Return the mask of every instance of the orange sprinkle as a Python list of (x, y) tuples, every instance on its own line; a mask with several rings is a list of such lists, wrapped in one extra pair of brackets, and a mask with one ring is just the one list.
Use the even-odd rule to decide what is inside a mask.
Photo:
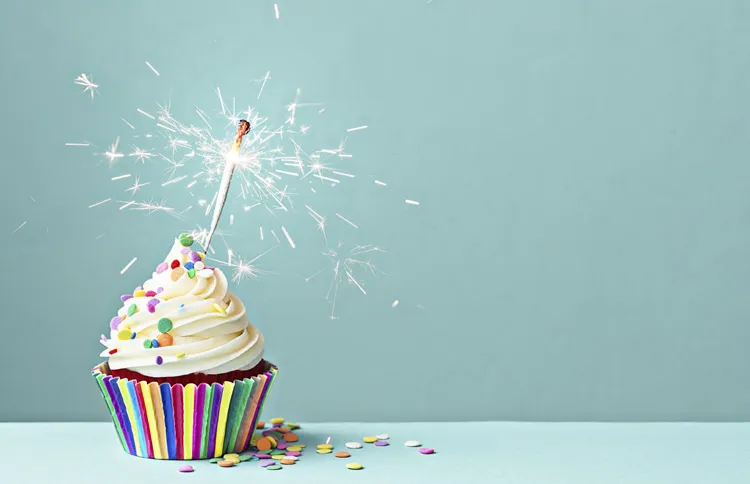
[(163, 347), (170, 346), (173, 344), (173, 337), (168, 333), (163, 333), (158, 335), (156, 339), (159, 344), (159, 347)]
[(335, 455), (335, 457), (340, 458), (346, 458), (350, 457), (350, 454), (347, 452), (343, 452), (337, 452)]
[(282, 464), (287, 465), (294, 465), (296, 461), (292, 459), (283, 459), (279, 462)]
[(299, 440), (297, 435), (291, 432), (288, 432), (283, 435), (283, 440), (289, 443), (297, 442)]
[(256, 425), (256, 429), (261, 429), (265, 428), (265, 422), (261, 421), (258, 421)]
[(256, 446), (258, 449), (263, 451), (272, 449), (271, 448), (271, 444), (270, 440), (266, 437), (262, 437), (257, 441)]
[(289, 433), (291, 431), (289, 428), (283, 427), (273, 429), (276, 431), (283, 434)]
[(218, 464), (221, 467), (233, 467), (235, 464), (236, 463), (232, 460), (221, 460), (223, 461), (219, 461)]

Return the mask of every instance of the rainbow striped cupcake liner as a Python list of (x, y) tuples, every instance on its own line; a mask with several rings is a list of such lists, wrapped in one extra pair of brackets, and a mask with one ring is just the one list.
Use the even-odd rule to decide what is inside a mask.
[(240, 453), (248, 447), (265, 400), (278, 370), (272, 365), (266, 373), (250, 378), (225, 383), (176, 385), (140, 382), (112, 377), (106, 362), (94, 368), (92, 372), (110, 412), (115, 428), (124, 450), (134, 456), (157, 459), (190, 460), (220, 457), (227, 453)]

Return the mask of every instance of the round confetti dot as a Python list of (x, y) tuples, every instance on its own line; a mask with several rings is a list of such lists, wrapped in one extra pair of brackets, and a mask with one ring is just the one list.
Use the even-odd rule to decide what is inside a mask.
[(161, 356), (157, 356), (155, 360), (155, 361), (157, 365), (161, 365), (163, 362), (163, 358)]
[(145, 291), (143, 290), (138, 290), (133, 292), (133, 297), (144, 297), (145, 295)]
[(286, 442), (290, 443), (297, 442), (300, 438), (295, 434), (291, 432), (287, 432), (289, 433), (284, 434), (283, 438)]
[(357, 442), (349, 442), (345, 443), (345, 446), (350, 449), (359, 449), (363, 447), (361, 443)]
[(129, 316), (133, 316), (138, 310), (138, 308), (136, 304), (132, 304), (128, 307), (127, 314)]
[(287, 425), (290, 430), (295, 430), (300, 428), (300, 425), (296, 423), (288, 422), (287, 421)]
[(219, 461), (218, 464), (221, 467), (233, 467), (235, 464), (235, 462), (230, 460), (221, 460), (223, 461)]
[(171, 274), (170, 277), (173, 282), (175, 282), (181, 278), (185, 273), (184, 269), (180, 267), (174, 269)]
[(387, 434), (380, 434), (376, 436), (379, 440), (387, 440), (389, 439), (389, 435)]
[(422, 454), (429, 455), (427, 454), (432, 454), (435, 452), (434, 449), (430, 448), (420, 448), (419, 451)]
[(151, 345), (153, 348), (157, 348), (159, 347), (159, 343), (157, 339), (152, 339), (151, 341)]
[(209, 463), (217, 463), (221, 461), (223, 459), (219, 458), (213, 458), (209, 460)]
[(278, 449), (270, 452), (270, 453), (272, 456), (277, 455), (285, 455), (286, 453), (286, 451), (284, 450), (278, 450)]
[(270, 441), (267, 437), (263, 437), (257, 440), (256, 446), (258, 450), (270, 450), (272, 446)]
[(157, 288), (157, 292), (156, 290), (157, 294), (158, 294), (162, 293), (164, 291), (163, 287), (161, 287)]
[(283, 458), (290, 460), (294, 460), (294, 461), (298, 460), (298, 456), (293, 456), (287, 455)]
[(295, 463), (295, 459), (282, 459), (280, 462), (281, 464), (286, 465), (294, 465)]
[(178, 468), (178, 472), (185, 473), (189, 473), (194, 472), (194, 468), (190, 465), (184, 465)]
[(198, 272), (198, 277), (205, 279), (211, 278), (214, 275), (212, 270), (207, 269), (203, 269)]
[(194, 268), (198, 271), (202, 270), (205, 268), (205, 264), (202, 261), (198, 260), (198, 261), (194, 263)]
[(275, 461), (271, 460), (267, 460), (260, 463), (260, 466), (263, 467), (267, 467), (276, 465)]
[(414, 440), (406, 441), (404, 445), (407, 447), (420, 447), (421, 445), (422, 444), (418, 441)]
[(270, 457), (274, 460), (279, 461), (285, 458), (286, 456), (282, 454), (283, 455), (273, 455)]
[(265, 422), (261, 421), (258, 421), (256, 425), (256, 429), (263, 429), (265, 426)]
[(289, 428), (285, 427), (279, 427), (275, 429), (278, 432), (282, 434), (286, 434), (292, 431)]
[(271, 459), (271, 455), (266, 453), (256, 453), (255, 456), (256, 457), (259, 459)]
[(337, 452), (335, 455), (336, 458), (346, 458), (350, 457), (350, 454), (347, 452), (340, 451), (342, 452)]
[(380, 447), (388, 446), (390, 444), (386, 441), (379, 440), (375, 442), (374, 441), (374, 445)]
[(267, 471), (268, 470), (279, 470), (283, 468), (279, 465), (277, 465), (273, 464), (275, 465), (270, 465), (265, 467)]
[(188, 277), (191, 279), (195, 277), (196, 273), (195, 269), (192, 268), (187, 270)]
[(149, 349), (150, 349), (153, 347), (152, 342), (150, 339), (146, 339), (143, 343), (144, 348)]
[(113, 330), (117, 330), (118, 325), (119, 325), (122, 320), (121, 318), (116, 316), (117, 317), (112, 318), (110, 322), (110, 328)]
[(179, 235), (179, 240), (182, 246), (188, 247), (192, 245), (194, 241), (192, 236), (186, 233), (184, 233)]
[(359, 470), (363, 469), (363, 466), (359, 463), (348, 463), (350, 464), (346, 464), (347, 469), (352, 470)]
[(244, 454), (239, 456), (239, 460), (242, 462), (246, 462), (252, 460), (253, 456)]
[(158, 320), (157, 328), (160, 333), (166, 333), (173, 329), (173, 324), (171, 320), (167, 318), (162, 318)]
[(363, 441), (366, 443), (373, 443), (377, 441), (378, 440), (377, 437), (373, 436), (367, 436), (363, 438)]
[(171, 334), (165, 333), (161, 333), (163, 334), (158, 335), (156, 339), (159, 345), (159, 347), (163, 347), (170, 346), (173, 344), (173, 338)]
[(333, 451), (331, 449), (327, 449), (325, 448), (323, 449), (317, 449), (316, 453), (317, 452), (319, 454), (329, 454)]
[(130, 330), (124, 329), (119, 331), (118, 330), (117, 336), (118, 340), (128, 340), (130, 339), (132, 334)]
[(277, 418), (272, 418), (268, 421), (272, 424), (283, 424), (285, 420), (284, 418), (280, 417), (275, 417)]
[(235, 453), (228, 453), (223, 456), (225, 460), (232, 459), (239, 459), (239, 454)]
[(133, 297), (131, 294), (123, 294), (125, 295), (121, 295), (120, 298), (122, 302), (125, 302)]
[(331, 449), (334, 447), (330, 444), (318, 444), (317, 447), (317, 449)]
[(298, 445), (294, 446), (291, 446), (287, 448), (287, 453), (292, 453), (290, 452), (298, 453), (302, 451), (302, 447)]
[(175, 269), (179, 267), (180, 265), (180, 261), (176, 259), (171, 262), (170, 267), (171, 269)]
[(283, 450), (287, 449), (288, 445), (286, 442), (282, 441), (278, 441), (277, 444), (276, 448), (282, 450)]
[(277, 443), (276, 439), (270, 436), (267, 437), (267, 438), (270, 443), (270, 445), (274, 448), (276, 447)]
[(149, 305), (156, 306), (161, 303), (161, 300), (157, 299), (158, 298), (153, 298), (149, 300), (147, 304)]
[(155, 305), (148, 304), (147, 307), (149, 313), (155, 313), (156, 309)]
[(285, 454), (288, 456), (293, 457), (297, 457), (301, 456), (301, 452), (297, 451), (289, 451)]

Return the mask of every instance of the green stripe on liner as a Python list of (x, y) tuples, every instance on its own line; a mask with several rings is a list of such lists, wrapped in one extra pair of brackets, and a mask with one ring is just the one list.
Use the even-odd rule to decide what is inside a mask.
[(246, 410), (254, 384), (253, 380), (245, 378), (242, 382), (237, 381), (234, 385), (243, 384), (241, 395), (236, 408), (233, 425), (230, 434), (228, 445), (224, 447), (230, 451), (236, 451), (236, 442)]
[(209, 437), (209, 432), (211, 417), (212, 406), (211, 403), (213, 395), (213, 385), (208, 385), (205, 393), (204, 410), (202, 426), (202, 438), (200, 456), (203, 459), (208, 458), (207, 453), (207, 445)]
[(94, 376), (97, 382), (101, 392), (106, 402), (117, 433), (124, 450), (129, 453), (127, 445), (123, 435), (115, 409), (105, 385), (103, 382), (104, 374), (97, 372)]

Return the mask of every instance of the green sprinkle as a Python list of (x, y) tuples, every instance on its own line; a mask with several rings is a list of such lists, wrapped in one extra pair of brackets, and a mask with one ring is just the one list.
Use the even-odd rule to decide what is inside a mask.
[(252, 458), (252, 456), (250, 455), (241, 455), (240, 454), (239, 459), (241, 462), (246, 462), (251, 460)]
[(167, 318), (162, 318), (158, 321), (157, 328), (160, 333), (167, 333), (173, 328), (173, 324), (171, 320)]
[(138, 310), (138, 308), (136, 304), (131, 304), (128, 308), (127, 314), (129, 315), (127, 316), (133, 316)]
[(281, 450), (277, 449), (270, 452), (270, 455), (285, 455), (286, 453), (286, 451), (285, 450)]
[(179, 242), (180, 242), (182, 246), (188, 247), (192, 245), (194, 241), (193, 237), (187, 233), (183, 233), (179, 235)]
[(283, 468), (279, 465), (272, 465), (265, 468), (267, 470), (279, 470)]
[(195, 269), (190, 269), (187, 272), (190, 279), (191, 277), (191, 279), (195, 277), (196, 271)]
[(143, 344), (144, 348), (149, 349), (153, 347), (152, 343), (150, 339), (146, 339)]
[(224, 459), (218, 458), (213, 458), (209, 460), (209, 464), (210, 463), (214, 464), (219, 462)]

